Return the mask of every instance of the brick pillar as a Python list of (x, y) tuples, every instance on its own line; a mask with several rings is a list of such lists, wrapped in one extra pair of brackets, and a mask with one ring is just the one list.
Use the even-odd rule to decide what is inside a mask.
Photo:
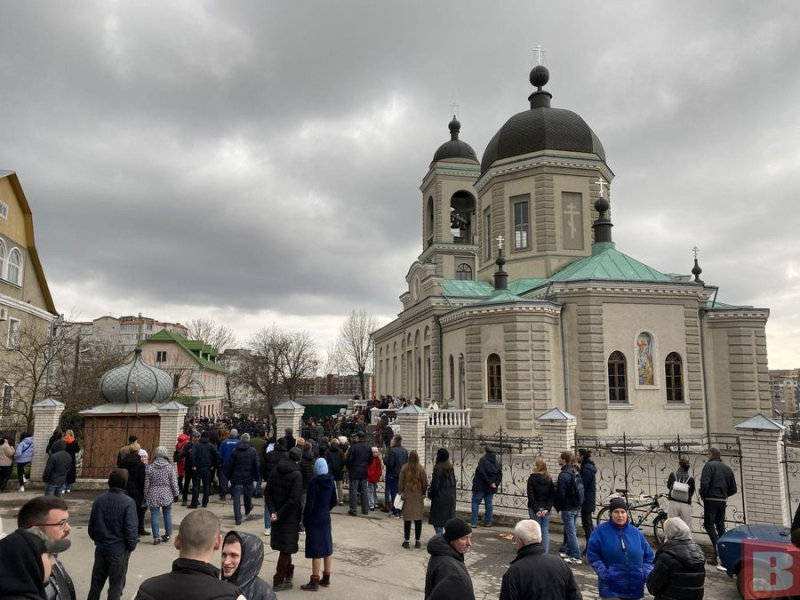
[(425, 465), (426, 456), (425, 449), (425, 436), (428, 419), (427, 410), (414, 405), (411, 405), (396, 412), (396, 426), (395, 430), (399, 432), (403, 439), (402, 444), (408, 451), (415, 450), (418, 452), (421, 464)]
[[(177, 437), (182, 431), (188, 409), (186, 406), (175, 401), (171, 401), (159, 407), (158, 411), (160, 419), (160, 428), (159, 445), (165, 447), (169, 450), (173, 450), (177, 442)], [(169, 457), (173, 456), (170, 452)]]
[(48, 442), (55, 428), (59, 425), (60, 417), (65, 408), (64, 404), (53, 399), (45, 399), (33, 406), (34, 416), (34, 446), (35, 450), (31, 465), (30, 478), (32, 484), (40, 485), (48, 457), (45, 451)]
[(742, 480), (739, 492), (743, 494), (747, 524), (759, 523), (772, 524), (779, 523), (789, 527), (791, 520), (790, 510), (787, 500), (787, 485), (784, 468), (782, 464), (783, 456), (781, 445), (785, 427), (760, 414), (734, 426), (739, 435), (742, 457)]
[(290, 428), (293, 430), (295, 438), (299, 437), (302, 419), (305, 409), (305, 407), (291, 400), (281, 404), (274, 409), (276, 417), (276, 438), (283, 437), (285, 429)]
[(556, 460), (560, 453), (567, 450), (574, 451), (576, 423), (576, 417), (557, 408), (554, 408), (537, 418), (542, 439), (542, 455), (549, 465), (556, 465)]

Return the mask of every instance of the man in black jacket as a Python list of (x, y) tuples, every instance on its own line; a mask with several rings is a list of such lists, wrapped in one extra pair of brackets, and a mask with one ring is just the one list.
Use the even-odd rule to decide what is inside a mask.
[(347, 456), (346, 462), (349, 478), (349, 507), (348, 515), (353, 516), (357, 516), (357, 505), (359, 493), (361, 500), (362, 515), (369, 515), (369, 503), (367, 479), (367, 470), (372, 460), (372, 453), (371, 449), (364, 440), (365, 436), (363, 432), (356, 432), (356, 441), (352, 446)]
[(270, 544), (271, 548), (279, 552), (276, 570), (273, 580), (273, 590), (278, 591), (291, 589), (294, 570), (291, 556), (299, 551), (299, 536), (301, 520), (301, 498), (303, 487), (303, 480), (298, 463), (302, 455), (302, 451), (296, 447), (291, 449), (288, 459), (281, 461), (270, 475), (265, 492), (265, 500), (270, 514), (272, 529)]
[(232, 452), (226, 475), (232, 489), (234, 515), (236, 525), (241, 525), (242, 520), (241, 507), (241, 496), (244, 492), (245, 515), (249, 515), (252, 510), (252, 501), (253, 483), (260, 468), (257, 452), (250, 444), (250, 434), (243, 433), (239, 443)]
[[(288, 458), (288, 450), (285, 446), (285, 440), (282, 438), (273, 445), (273, 450), (266, 453), (262, 476), (265, 483), (265, 492), (270, 476), (280, 462)], [(271, 526), (270, 513), (267, 505), (266, 496), (264, 494), (264, 524), (265, 530), (263, 535), (267, 536), (271, 534)]]
[(427, 568), (425, 586), (425, 600), (442, 600), (454, 598), (461, 600), (475, 600), (472, 583), (464, 561), (464, 555), (470, 550), (472, 529), (466, 522), (458, 518), (453, 518), (446, 522), (443, 534), (434, 535), (428, 542), (427, 550), (431, 557)]
[[(590, 537), (594, 529), (594, 514), (596, 506), (596, 475), (597, 469), (595, 464), (591, 459), (591, 451), (587, 449), (582, 448), (578, 450), (578, 456), (579, 470), (584, 488), (584, 499), (581, 510), (581, 521), (587, 545)], [(585, 556), (585, 548), (583, 553)]]
[(478, 521), (478, 514), (481, 501), (485, 502), (484, 526), (492, 527), (493, 509), (493, 498), (502, 482), (502, 469), (496, 458), (496, 454), (492, 446), (487, 445), (484, 449), (484, 456), (480, 459), (473, 478), (472, 495), (471, 527), (477, 527)]
[(45, 496), (52, 496), (61, 497), (62, 493), (61, 490), (66, 481), (72, 466), (72, 456), (66, 451), (67, 445), (65, 441), (59, 439), (52, 444), (50, 456), (49, 455), (43, 475), (43, 480), (46, 485), (45, 492)]
[(220, 519), (208, 510), (198, 510), (187, 515), (181, 522), (179, 531), (174, 543), (179, 552), (179, 558), (172, 563), (172, 572), (148, 579), (140, 587), (135, 600), (173, 600), (177, 598), (189, 598), (193, 600), (246, 600), (241, 589), (230, 583), (220, 580), (220, 570), (211, 564), (215, 553), (221, 546)]
[(200, 484), (202, 481), (203, 491), (202, 507), (207, 507), (211, 490), (212, 469), (220, 464), (220, 455), (216, 446), (210, 440), (208, 431), (203, 431), (198, 443), (194, 446), (191, 452), (192, 472), (193, 489), (192, 492), (192, 502), (189, 508), (197, 508), (199, 495)]
[(401, 512), (394, 507), (394, 502), (398, 493), (399, 481), (399, 475), (402, 468), (408, 461), (408, 451), (402, 445), (402, 436), (398, 433), (392, 441), (388, 457), (386, 461), (386, 492), (385, 498), (389, 503), (389, 507), (385, 506), (383, 511), (388, 512), (391, 506), (391, 516), (399, 518)]
[(108, 481), (109, 490), (94, 501), (92, 505), (88, 527), (88, 534), (95, 544), (95, 556), (91, 579), (91, 586), (86, 600), (99, 600), (107, 578), (109, 582), (108, 600), (120, 600), (124, 588), (130, 553), (135, 550), (138, 542), (138, 520), (135, 501), (126, 494), (126, 488), (128, 473), (126, 469), (115, 469), (110, 475)]
[(577, 472), (574, 466), (574, 454), (570, 451), (564, 451), (559, 455), (558, 462), (561, 468), (556, 484), (554, 507), (561, 514), (567, 546), (561, 556), (570, 564), (581, 565), (581, 553), (577, 538), (577, 522), (583, 503), (575, 497), (573, 477)]
[(704, 502), (704, 527), (712, 543), (714, 554), (708, 563), (717, 566), (719, 570), (726, 570), (718, 563), (717, 552), (717, 541), (725, 532), (725, 519), (727, 498), (737, 493), (737, 487), (733, 471), (730, 467), (722, 462), (720, 450), (715, 447), (711, 447), (708, 452), (709, 459), (703, 468), (701, 476), (700, 495)]
[(522, 520), (514, 527), (514, 535), (518, 548), (516, 557), (503, 577), (500, 596), (500, 600), (581, 600), (582, 597), (572, 571), (565, 563), (554, 556), (546, 553), (541, 543), (542, 538), (540, 525), (534, 520)]

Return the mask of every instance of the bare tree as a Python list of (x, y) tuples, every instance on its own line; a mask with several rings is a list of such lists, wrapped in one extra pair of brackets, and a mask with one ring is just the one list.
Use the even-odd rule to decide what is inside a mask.
[(274, 420), (274, 408), (284, 391), (283, 382), (283, 374), (281, 365), (286, 343), (286, 335), (281, 329), (274, 325), (270, 327), (261, 329), (252, 336), (247, 346), (249, 353), (244, 355), (238, 370), (230, 375), (232, 385), (239, 384), (249, 386), (262, 400), (262, 408), (270, 420)]
[(69, 343), (63, 346), (64, 351), (55, 354), (51, 372), (53, 395), (59, 398), (66, 406), (65, 413), (74, 415), (83, 410), (104, 403), (99, 390), (99, 380), (105, 372), (119, 365), (124, 361), (125, 354), (116, 342), (85, 339), (78, 335), (72, 335), (68, 332), (70, 336)]
[(233, 330), (229, 326), (218, 323), (210, 319), (192, 319), (187, 325), (187, 333), (188, 339), (199, 340), (215, 348), (221, 352), (227, 348), (235, 345), (236, 341), (236, 336)]
[(366, 398), (366, 380), (365, 373), (373, 354), (373, 347), (370, 333), (376, 329), (376, 318), (363, 309), (354, 309), (342, 324), (337, 343), (337, 352), (344, 371), (358, 373), (361, 395), (362, 399)]
[(316, 373), (319, 362), (316, 352), (315, 344), (309, 334), (304, 332), (284, 334), (284, 341), (281, 354), (281, 376), (286, 391), (290, 399), (294, 400), (303, 379), (313, 377)]
[(38, 320), (22, 320), (13, 336), (8, 342), (8, 348), (0, 351), (0, 384), (2, 384), (2, 414), (12, 422), (23, 423), (28, 430), (32, 427), (34, 418), (33, 405), (44, 398), (47, 378), (51, 376), (53, 368), (73, 350), (73, 341), (60, 329), (55, 329), (49, 322)]

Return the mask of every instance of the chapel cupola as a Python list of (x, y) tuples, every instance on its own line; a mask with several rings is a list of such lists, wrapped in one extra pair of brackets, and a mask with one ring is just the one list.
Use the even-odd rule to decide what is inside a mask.
[(440, 146), (435, 153), (431, 164), (441, 161), (472, 162), (476, 163), (479, 162), (476, 153), (470, 145), (459, 139), (461, 124), (455, 115), (449, 124), (451, 139)]

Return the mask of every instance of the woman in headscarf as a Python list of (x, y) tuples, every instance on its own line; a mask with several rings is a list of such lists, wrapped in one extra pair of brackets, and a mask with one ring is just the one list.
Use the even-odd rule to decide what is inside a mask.
[[(153, 544), (157, 545), (162, 542), (167, 542), (171, 539), (172, 529), (171, 507), (174, 501), (178, 497), (179, 489), (176, 474), (172, 464), (169, 460), (167, 448), (159, 445), (155, 450), (153, 463), (146, 466), (146, 473), (144, 491), (144, 495), (147, 506), (151, 512), (151, 527), (154, 540)], [(160, 521), (160, 512), (163, 512), (165, 531), (163, 536), (159, 537)]]
[(691, 531), (685, 522), (679, 517), (671, 517), (665, 523), (665, 532), (666, 542), (655, 554), (654, 567), (647, 579), (647, 588), (656, 600), (702, 600), (704, 592), (705, 570), (705, 557), (702, 550), (697, 543), (693, 541)]
[(419, 456), (416, 450), (411, 450), (406, 464), (402, 467), (399, 478), (398, 491), (403, 500), (402, 515), (404, 522), (404, 540), (402, 547), (408, 549), (410, 536), (411, 522), (414, 521), (415, 531), (415, 548), (421, 548), (421, 540), (422, 522), (424, 507), (424, 498), (427, 486), (427, 475), (420, 462)]
[(449, 458), (449, 453), (447, 449), (441, 448), (437, 450), (436, 461), (433, 471), (430, 486), (428, 490), (428, 496), (431, 501), (431, 506), (428, 523), (433, 526), (436, 534), (442, 533), (448, 520), (455, 517), (456, 499), (456, 480), (452, 464)]
[[(305, 548), (305, 557), (312, 559), (312, 575), (308, 584), (301, 586), (301, 590), (316, 591), (320, 586), (329, 587), (331, 571), (333, 546), (330, 512), (337, 504), (336, 490), (333, 477), (328, 471), (328, 465), (325, 459), (319, 457), (314, 464), (314, 476), (308, 487), (303, 516), (303, 523), (306, 529)], [(322, 565), (322, 577), (320, 577), (320, 569)]]

